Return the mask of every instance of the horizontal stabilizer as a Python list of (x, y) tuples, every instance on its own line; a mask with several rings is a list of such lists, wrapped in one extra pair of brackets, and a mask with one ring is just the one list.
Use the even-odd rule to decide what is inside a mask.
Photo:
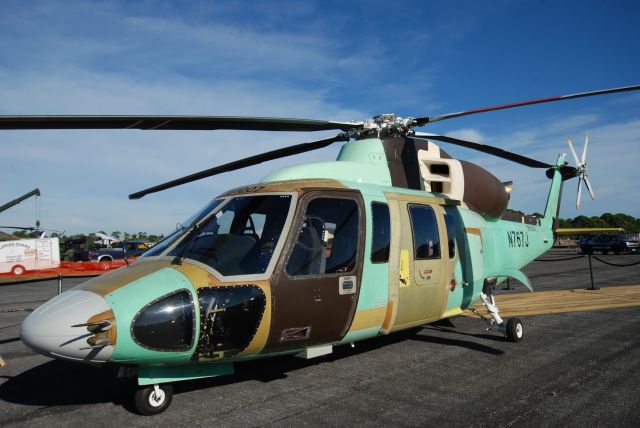
[(515, 279), (520, 282), (532, 292), (533, 292), (533, 289), (529, 279), (521, 270), (515, 269), (506, 268), (492, 273), (489, 277), (502, 278), (506, 277)]

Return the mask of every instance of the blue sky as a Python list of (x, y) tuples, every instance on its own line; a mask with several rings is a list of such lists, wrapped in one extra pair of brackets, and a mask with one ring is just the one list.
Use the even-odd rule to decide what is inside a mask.
[[(283, 1), (93, 2), (4, 0), (0, 6), (0, 114), (172, 114), (277, 116), (359, 121), (376, 114), (392, 112), (402, 116), (434, 115), (517, 101), (640, 83), (640, 1), (497, 1), (491, 2)], [(133, 131), (0, 131), (3, 166), (0, 170), (0, 204), (37, 187), (41, 188), (40, 219), (43, 227), (74, 233), (100, 230), (157, 233), (167, 232), (218, 193), (234, 186), (258, 181), (267, 173), (286, 164), (335, 159), (339, 146), (208, 179), (131, 202), (127, 194), (178, 177), (259, 152), (324, 137), (335, 133), (188, 132)], [(558, 153), (569, 152), (565, 141), (570, 135), (580, 150), (586, 133), (590, 135), (589, 169), (597, 200), (583, 200), (580, 213), (624, 212), (640, 217), (640, 191), (637, 178), (640, 167), (640, 93), (627, 93), (529, 107), (440, 122), (420, 131), (457, 135), (551, 162)], [(543, 210), (548, 184), (543, 172), (441, 144), (456, 157), (479, 163), (504, 181), (515, 181), (511, 207), (529, 212)], [(32, 199), (0, 214), (0, 224), (31, 226), (35, 220), (35, 203)], [(562, 217), (575, 217), (575, 179), (565, 186)]]

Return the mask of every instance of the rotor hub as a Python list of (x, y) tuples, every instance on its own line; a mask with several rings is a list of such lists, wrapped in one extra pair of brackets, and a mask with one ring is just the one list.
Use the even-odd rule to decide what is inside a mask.
[(403, 136), (408, 134), (411, 128), (417, 125), (417, 121), (412, 118), (406, 118), (398, 117), (392, 113), (375, 115), (373, 118), (364, 121), (361, 128), (351, 130), (349, 134), (352, 138), (360, 139), (367, 138), (374, 136), (378, 137), (395, 136)]

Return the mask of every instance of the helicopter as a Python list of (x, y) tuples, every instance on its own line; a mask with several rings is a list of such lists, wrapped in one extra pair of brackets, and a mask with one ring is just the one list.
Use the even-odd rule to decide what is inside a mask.
[[(429, 117), (401, 118), (388, 113), (363, 121), (341, 122), (308, 119), (202, 116), (0, 116), (0, 130), (35, 129), (248, 130), (303, 132), (337, 130), (335, 137), (289, 146), (211, 168), (131, 194), (134, 199), (208, 177), (343, 142), (337, 161), (288, 166), (268, 174), (258, 183), (236, 187), (217, 196), (137, 260), (124, 267), (89, 280), (57, 296), (31, 313), (22, 323), (20, 337), (28, 347), (49, 357), (91, 364), (115, 365), (118, 377), (136, 377), (137, 383), (130, 397), (139, 413), (150, 416), (165, 411), (171, 403), (174, 382), (233, 374), (235, 362), (290, 354), (309, 359), (331, 354), (333, 348), (454, 317), (481, 301), (487, 312), (488, 327), (516, 343), (524, 337), (524, 325), (518, 318), (502, 319), (493, 294), (495, 284), (514, 277), (532, 291), (532, 285), (521, 269), (553, 246), (563, 182), (576, 176), (594, 198), (586, 167), (586, 143), (580, 160), (569, 141), (577, 166), (570, 166), (562, 154), (551, 164), (491, 146), (447, 136), (418, 132), (414, 129), (439, 121), (513, 107), (638, 90), (639, 85), (534, 100)], [(478, 165), (451, 157), (433, 141), (466, 147), (544, 171), (551, 182), (543, 216), (508, 219), (506, 211), (512, 184), (502, 182)]]

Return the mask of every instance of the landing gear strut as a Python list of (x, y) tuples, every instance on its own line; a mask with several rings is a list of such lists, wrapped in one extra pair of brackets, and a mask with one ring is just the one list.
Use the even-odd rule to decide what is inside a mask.
[(493, 293), (497, 280), (496, 278), (487, 278), (485, 281), (482, 292), (480, 295), (481, 300), (491, 318), (484, 317), (476, 311), (473, 311), (482, 318), (487, 324), (487, 331), (494, 329), (502, 333), (509, 340), (513, 342), (519, 342), (523, 337), (524, 330), (521, 320), (517, 318), (513, 318), (509, 319), (505, 322), (499, 315), (499, 310), (495, 302)]

